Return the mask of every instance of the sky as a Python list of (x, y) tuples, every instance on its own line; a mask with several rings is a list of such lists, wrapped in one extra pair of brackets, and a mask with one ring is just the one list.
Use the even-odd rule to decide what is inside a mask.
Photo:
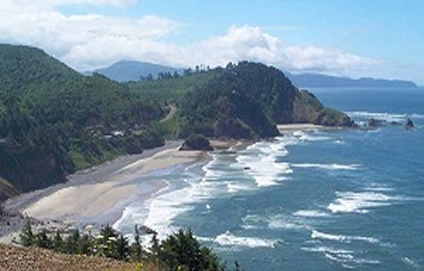
[(180, 67), (192, 67), (198, 64), (215, 66), (243, 60), (258, 61), (291, 72), (310, 72), (355, 77), (369, 77), (412, 80), (424, 86), (424, 2), (420, 0), (208, 0), (0, 0), (0, 42), (27, 45), (38, 47), (79, 71), (85, 71), (109, 65), (120, 60), (136, 60)]

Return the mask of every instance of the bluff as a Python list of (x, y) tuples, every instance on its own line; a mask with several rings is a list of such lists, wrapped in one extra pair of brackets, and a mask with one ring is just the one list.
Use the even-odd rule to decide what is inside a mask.
[(225, 68), (220, 68), (204, 72), (213, 74), (206, 83), (185, 94), (184, 99), (180, 100), (179, 127), (178, 134), (183, 137), (193, 133), (197, 133), (213, 137), (246, 138), (255, 138), (272, 137), (279, 134), (275, 124), (300, 123), (311, 123), (328, 126), (352, 126), (353, 122), (346, 114), (327, 108), (310, 92), (296, 88), (286, 76), (280, 70), (259, 63), (241, 62), (236, 65), (230, 64)]

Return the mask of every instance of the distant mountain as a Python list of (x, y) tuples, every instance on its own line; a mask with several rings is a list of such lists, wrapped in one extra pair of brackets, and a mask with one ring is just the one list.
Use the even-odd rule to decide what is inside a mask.
[(400, 80), (394, 80), (380, 79), (366, 78), (354, 79), (346, 77), (340, 77), (324, 75), (308, 73), (302, 74), (293, 74), (285, 72), (286, 76), (298, 87), (303, 88), (326, 87), (341, 87), (372, 88), (382, 87), (389, 88), (416, 88), (417, 86), (414, 82), (410, 81)]
[(124, 82), (135, 81), (140, 80), (140, 77), (147, 77), (151, 74), (156, 79), (159, 73), (169, 73), (173, 74), (175, 72), (180, 73), (184, 72), (182, 68), (177, 68), (160, 65), (151, 63), (134, 61), (120, 61), (110, 66), (89, 72), (84, 73), (90, 75), (93, 73), (97, 73), (105, 76), (113, 80), (120, 82)]

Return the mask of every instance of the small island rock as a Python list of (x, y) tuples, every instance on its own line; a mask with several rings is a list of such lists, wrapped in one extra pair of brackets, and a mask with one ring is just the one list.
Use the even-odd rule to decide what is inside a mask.
[(408, 118), (407, 122), (405, 126), (406, 129), (411, 129), (415, 128), (415, 126), (411, 119)]
[(210, 143), (208, 139), (202, 135), (195, 134), (190, 136), (186, 139), (182, 145), (179, 150), (181, 151), (192, 150), (198, 150), (209, 151), (214, 150)]
[(382, 126), (382, 122), (383, 121), (372, 118), (370, 118), (368, 121), (368, 127), (373, 128), (378, 128)]

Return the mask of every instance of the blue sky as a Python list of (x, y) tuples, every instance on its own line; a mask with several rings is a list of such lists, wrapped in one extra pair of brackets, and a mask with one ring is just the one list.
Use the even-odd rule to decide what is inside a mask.
[[(43, 28), (39, 39), (20, 37), (15, 33), (8, 33), (0, 28), (0, 41), (20, 42), (41, 47), (77, 69), (87, 69), (109, 64), (121, 58), (126, 58), (172, 65), (187, 66), (194, 65), (195, 61), (218, 66), (227, 61), (237, 61), (245, 58), (265, 63), (296, 72), (316, 72), (357, 77), (364, 76), (409, 79), (424, 85), (424, 19), (424, 3), (420, 0), (266, 0), (259, 1), (239, 0), (160, 0), (34, 0), (26, 3), (45, 2), (42, 4), (29, 4), (37, 8), (49, 11), (52, 18), (58, 15), (63, 16), (63, 27), (69, 27), (71, 33), (84, 33), (91, 44), (67, 37), (55, 39), (67, 43), (56, 48), (43, 43), (44, 35), (63, 35), (55, 29), (44, 30), (43, 18), (36, 18)], [(87, 23), (78, 22), (78, 29), (73, 29), (76, 14)], [(106, 42), (110, 43), (109, 51), (97, 48)], [(110, 19), (113, 31), (106, 28)], [(147, 36), (139, 33), (153, 29)], [(24, 20), (15, 25), (26, 24)], [(118, 54), (111, 50), (122, 50)], [(102, 16), (101, 20), (93, 16)]]

